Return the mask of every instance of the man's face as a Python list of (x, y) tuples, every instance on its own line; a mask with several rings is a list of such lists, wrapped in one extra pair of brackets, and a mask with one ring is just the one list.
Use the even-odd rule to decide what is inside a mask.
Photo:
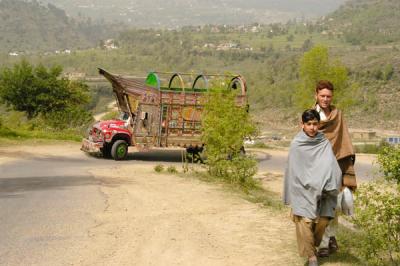
[(310, 137), (315, 137), (317, 135), (318, 131), (318, 127), (319, 123), (317, 119), (313, 119), (315, 120), (310, 120), (304, 123), (302, 123), (302, 127), (305, 133)]
[(333, 92), (331, 90), (327, 89), (324, 89), (317, 91), (315, 97), (318, 104), (322, 109), (326, 109), (330, 107), (332, 100), (333, 96)]

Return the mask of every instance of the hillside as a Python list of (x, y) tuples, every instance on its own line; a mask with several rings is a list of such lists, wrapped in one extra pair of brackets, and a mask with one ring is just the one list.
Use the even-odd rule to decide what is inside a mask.
[(112, 32), (111, 27), (102, 25), (94, 24), (88, 19), (79, 21), (69, 18), (64, 11), (50, 4), (45, 6), (36, 1), (28, 2), (17, 0), (2, 0), (0, 3), (0, 51), (5, 52), (21, 52), (44, 51), (61, 50), (77, 48), (87, 48), (97, 45), (100, 39), (103, 38)]
[[(65, 72), (83, 74), (87, 76), (97, 76), (97, 68), (102, 67), (114, 73), (143, 76), (150, 70), (203, 73), (228, 72), (240, 73), (245, 76), (249, 86), (249, 98), (252, 112), (269, 128), (277, 128), (282, 125), (289, 128), (297, 123), (297, 111), (294, 107), (294, 95), (299, 79), (299, 59), (314, 45), (321, 44), (328, 47), (333, 60), (341, 60), (348, 69), (350, 81), (359, 87), (359, 94), (350, 97), (356, 98), (357, 104), (345, 112), (350, 118), (352, 127), (361, 128), (376, 128), (400, 130), (400, 121), (396, 112), (400, 93), (400, 61), (399, 42), (382, 45), (369, 44), (355, 45), (344, 41), (340, 35), (325, 34), (326, 26), (320, 21), (313, 23), (297, 23), (292, 21), (284, 24), (278, 23), (266, 25), (215, 25), (183, 27), (177, 30), (159, 29), (131, 29), (123, 31), (115, 39), (119, 49), (104, 50), (100, 49), (83, 49), (70, 54), (31, 54), (26, 58), (34, 64), (42, 63), (48, 66), (58, 64), (64, 67)], [(331, 26), (345, 24), (349, 18), (341, 12), (347, 12), (347, 4), (322, 21), (332, 22)], [(9, 66), (20, 61), (19, 57), (0, 53), (0, 66)], [(384, 8), (394, 7), (386, 4), (391, 2), (382, 1)], [(364, 0), (363, 3), (372, 3), (372, 0)], [(334, 15), (338, 19), (331, 19)], [(104, 87), (105, 91), (111, 89)]]
[(336, 9), (345, 0), (251, 0), (247, 1), (237, 0), (149, 0), (146, 1), (136, 0), (42, 0), (42, 2), (51, 3), (63, 9), (73, 16), (77, 16), (81, 14), (88, 16), (94, 19), (103, 19), (106, 21), (121, 21), (130, 25), (141, 27), (170, 27), (168, 28), (190, 25), (219, 24), (240, 24), (261, 23), (284, 22), (290, 19), (297, 18), (303, 18), (318, 17)]
[(334, 34), (343, 35), (344, 40), (352, 44), (358, 45), (359, 44), (388, 44), (393, 42), (400, 41), (400, 0), (351, 0), (343, 5), (337, 10), (323, 20), (323, 23), (328, 26), (329, 31)]

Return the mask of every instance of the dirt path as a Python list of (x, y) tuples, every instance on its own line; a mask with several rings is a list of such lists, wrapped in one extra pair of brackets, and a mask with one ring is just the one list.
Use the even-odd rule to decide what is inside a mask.
[(217, 186), (192, 179), (188, 179), (171, 175), (155, 173), (152, 166), (134, 165), (109, 169), (99, 169), (92, 172), (100, 178), (116, 178), (123, 183), (130, 182), (125, 187), (103, 187), (102, 191), (107, 195), (107, 209), (97, 217), (98, 225), (89, 231), (95, 243), (103, 243), (90, 252), (99, 256), (92, 256), (82, 264), (123, 265), (301, 265), (301, 261), (293, 248), (295, 240), (291, 222), (283, 215), (248, 202), (225, 190), (221, 186)]

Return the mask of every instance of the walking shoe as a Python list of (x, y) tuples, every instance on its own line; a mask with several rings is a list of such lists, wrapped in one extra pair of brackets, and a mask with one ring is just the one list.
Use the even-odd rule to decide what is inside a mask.
[(329, 249), (327, 248), (320, 248), (317, 253), (317, 256), (320, 257), (329, 257), (330, 253)]
[(339, 249), (338, 246), (337, 242), (335, 237), (330, 237), (329, 242), (329, 253), (331, 253), (331, 254), (336, 252)]

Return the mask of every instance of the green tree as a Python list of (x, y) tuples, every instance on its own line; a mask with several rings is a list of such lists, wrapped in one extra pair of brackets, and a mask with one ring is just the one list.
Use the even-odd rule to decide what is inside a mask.
[(328, 48), (320, 45), (313, 48), (304, 54), (300, 61), (299, 70), (299, 77), (300, 79), (295, 96), (295, 104), (301, 109), (310, 108), (314, 102), (315, 86), (319, 80), (328, 80), (332, 82), (335, 88), (334, 93), (335, 94), (334, 103), (342, 108), (348, 107), (354, 104), (355, 95), (358, 91), (356, 84), (351, 84), (348, 80), (348, 72), (345, 66), (338, 60), (329, 59)]
[(233, 92), (210, 92), (203, 115), (202, 122), (202, 139), (206, 146), (207, 163), (209, 172), (212, 176), (225, 179), (229, 182), (246, 186), (254, 184), (252, 177), (256, 172), (256, 164), (255, 160), (242, 154), (243, 148), (243, 140), (256, 132), (256, 128), (250, 119), (249, 115), (245, 107), (236, 105), (236, 94)]
[(69, 112), (73, 109), (79, 108), (88, 103), (90, 99), (88, 91), (88, 86), (80, 82), (71, 81), (61, 76), (62, 72), (62, 68), (58, 66), (49, 68), (39, 65), (35, 67), (23, 60), (12, 68), (6, 68), (1, 71), (0, 76), (0, 97), (2, 101), (14, 108), (14, 110), (27, 112), (28, 118), (32, 118), (40, 114), (46, 116), (52, 113)]

